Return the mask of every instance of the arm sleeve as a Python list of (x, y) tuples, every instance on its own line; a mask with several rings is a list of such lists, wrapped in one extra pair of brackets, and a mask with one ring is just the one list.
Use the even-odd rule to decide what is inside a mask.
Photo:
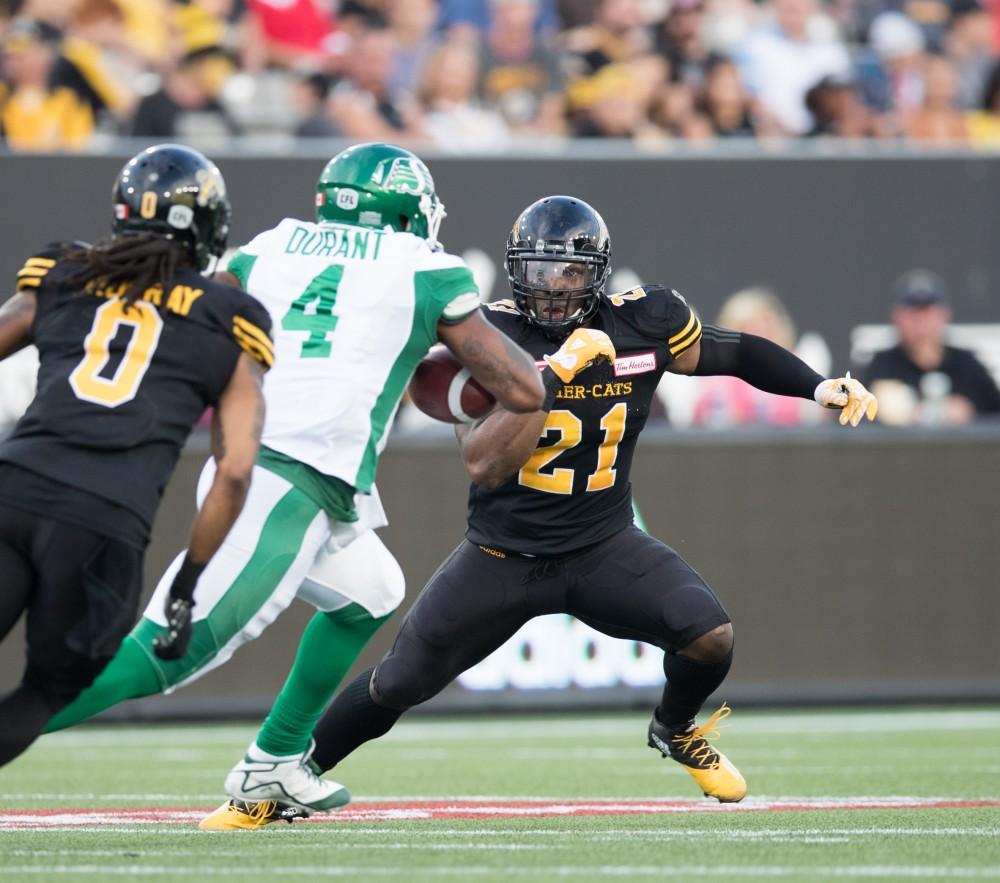
[(765, 392), (781, 395), (813, 399), (816, 387), (826, 379), (816, 372), (794, 354), (763, 338), (706, 325), (703, 329), (699, 362), (694, 374), (699, 376), (714, 375), (727, 375), (736, 377)]

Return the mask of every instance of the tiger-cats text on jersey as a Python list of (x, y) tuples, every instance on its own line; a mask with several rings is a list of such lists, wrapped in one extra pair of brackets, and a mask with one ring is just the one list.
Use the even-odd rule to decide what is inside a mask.
[[(663, 373), (670, 363), (701, 339), (701, 323), (682, 296), (668, 288), (652, 284), (605, 296), (588, 326), (608, 333), (618, 353), (614, 365), (598, 364), (586, 369), (560, 390), (533, 455), (512, 477), (494, 491), (471, 485), (467, 536), (470, 541), (491, 548), (539, 556), (560, 556), (601, 541), (632, 522), (630, 470), (637, 438), (645, 425), (652, 397)], [(543, 364), (540, 359), (560, 346), (518, 313), (511, 301), (499, 301), (484, 306), (485, 316)]]
[[(81, 286), (68, 282), (81, 266), (65, 258), (65, 247), (57, 242), (29, 259), (17, 275), (17, 290), (35, 293), (37, 308), (32, 334), (40, 359), (36, 397), (0, 449), (0, 460), (120, 506), (136, 517), (146, 540), (161, 496), (191, 429), (208, 406), (214, 405), (229, 382), (241, 352), (246, 352), (267, 368), (274, 362), (268, 312), (248, 294), (210, 281), (192, 269), (181, 269), (164, 289), (151, 288), (130, 309), (119, 296), (128, 286), (113, 291), (93, 281)], [(68, 516), (99, 533), (116, 534), (113, 526), (90, 523), (88, 513), (72, 510)], [(127, 539), (136, 543), (135, 531)]]

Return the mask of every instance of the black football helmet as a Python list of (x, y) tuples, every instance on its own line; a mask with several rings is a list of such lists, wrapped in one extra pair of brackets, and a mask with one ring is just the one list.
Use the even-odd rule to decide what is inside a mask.
[(155, 233), (186, 244), (198, 270), (206, 269), (211, 258), (221, 256), (225, 250), (229, 229), (231, 210), (224, 181), (216, 165), (198, 151), (177, 144), (164, 144), (148, 148), (131, 159), (120, 172), (113, 187), (113, 212), (112, 229), (115, 236), (139, 233)]
[(536, 201), (522, 212), (513, 225), (506, 247), (506, 266), (517, 310), (553, 340), (562, 339), (596, 312), (600, 297), (610, 273), (610, 237), (605, 223), (598, 212), (582, 200), (567, 196), (549, 196)]

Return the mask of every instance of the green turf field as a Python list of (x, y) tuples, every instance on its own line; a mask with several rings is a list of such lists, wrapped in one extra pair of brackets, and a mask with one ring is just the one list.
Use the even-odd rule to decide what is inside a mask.
[[(852, 712), (750, 713), (736, 710), (719, 745), (744, 772), (752, 794), (735, 812), (699, 798), (688, 775), (644, 746), (646, 718), (632, 713), (596, 716), (439, 719), (412, 718), (338, 768), (336, 777), (350, 787), (356, 800), (344, 815), (268, 827), (258, 832), (206, 833), (194, 827), (202, 812), (221, 802), (220, 780), (253, 735), (251, 726), (85, 727), (44, 738), (26, 756), (0, 772), (0, 881), (142, 880), (296, 880), (321, 879), (425, 881), (689, 880), (1000, 879), (1000, 709), (911, 709)], [(91, 810), (84, 814), (41, 810)]]

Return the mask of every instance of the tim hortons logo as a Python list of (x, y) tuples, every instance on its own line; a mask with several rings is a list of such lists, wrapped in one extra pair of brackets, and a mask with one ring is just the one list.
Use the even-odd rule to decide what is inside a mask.
[(656, 357), (654, 352), (618, 357), (615, 359), (614, 372), (616, 377), (626, 376), (656, 371)]

